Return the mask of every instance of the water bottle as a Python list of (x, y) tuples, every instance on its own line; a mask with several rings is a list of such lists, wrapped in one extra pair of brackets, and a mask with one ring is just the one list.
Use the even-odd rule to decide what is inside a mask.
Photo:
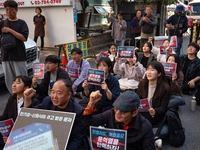
[(196, 98), (197, 97), (193, 96), (191, 102), (191, 111), (195, 111), (196, 107)]

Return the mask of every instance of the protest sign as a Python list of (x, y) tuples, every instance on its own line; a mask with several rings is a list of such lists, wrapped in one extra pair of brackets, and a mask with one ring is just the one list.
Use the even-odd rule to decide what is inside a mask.
[(105, 128), (101, 128), (90, 126), (90, 141), (92, 149), (93, 150), (126, 150), (127, 136), (127, 130), (111, 129)]
[[(162, 46), (160, 46), (160, 54), (166, 54), (166, 48), (168, 47)], [(172, 48), (169, 49), (169, 54), (172, 54)]]
[(37, 64), (33, 65), (33, 76), (38, 78), (39, 79), (43, 79), (44, 77), (44, 64)]
[(134, 53), (135, 55), (135, 50), (134, 46), (119, 46), (118, 49), (118, 58), (121, 59), (133, 59)]
[(188, 27), (192, 26), (193, 20), (193, 18), (188, 18)]
[(88, 69), (87, 78), (87, 82), (88, 84), (101, 85), (104, 80), (105, 82), (105, 74), (104, 70), (90, 69)]
[(176, 71), (176, 68), (177, 64), (176, 63), (162, 62), (161, 62), (164, 68), (166, 76), (172, 76), (172, 73), (173, 75)]
[(79, 72), (78, 68), (74, 68), (66, 66), (67, 71), (70, 77), (79, 78)]
[(97, 63), (101, 57), (107, 57), (110, 56), (102, 51), (101, 52), (98, 57), (97, 56), (96, 63)]
[(11, 131), (14, 124), (12, 117), (11, 119), (3, 120), (5, 121), (0, 121), (0, 133), (3, 135), (1, 136), (5, 136), (8, 137)]
[(170, 41), (170, 45), (168, 46), (173, 47), (177, 47), (177, 37), (175, 36), (171, 36)]
[(148, 111), (150, 108), (149, 102), (147, 98), (145, 99), (141, 99), (140, 102), (139, 111), (142, 112)]
[(37, 109), (26, 108), (22, 108), (17, 118), (14, 126), (9, 136), (5, 146), (3, 150), (20, 150), (24, 149), (29, 150), (41, 150), (45, 149), (54, 150), (66, 150), (67, 145), (70, 135), (75, 118), (76, 113), (71, 113), (58, 111), (54, 111)]

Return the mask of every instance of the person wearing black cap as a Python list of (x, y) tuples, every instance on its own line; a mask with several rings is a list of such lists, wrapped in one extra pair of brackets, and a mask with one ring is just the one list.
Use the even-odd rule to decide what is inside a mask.
[(173, 15), (168, 19), (164, 22), (164, 24), (169, 30), (169, 39), (170, 41), (170, 37), (176, 35), (177, 37), (177, 45), (178, 45), (176, 49), (175, 50), (176, 54), (179, 55), (180, 55), (180, 50), (182, 46), (183, 39), (182, 35), (187, 31), (188, 27), (188, 21), (186, 16), (182, 12), (186, 11), (184, 10), (184, 6), (182, 5), (178, 5), (175, 10), (175, 12), (178, 12), (174, 14), (176, 15)]
[(84, 110), (82, 118), (82, 122), (84, 126), (88, 128), (90, 126), (88, 125), (97, 126), (104, 124), (106, 124), (106, 127), (109, 128), (118, 129), (122, 129), (127, 130), (127, 150), (155, 150), (154, 140), (154, 136), (150, 122), (146, 119), (139, 113), (138, 112), (138, 108), (140, 103), (140, 99), (139, 97), (135, 92), (131, 91), (126, 91), (117, 98), (113, 104), (114, 108), (111, 109), (100, 114), (95, 115), (91, 114), (95, 111), (95, 104), (100, 100), (102, 95), (101, 95), (99, 91), (95, 91), (90, 94), (90, 100), (86, 109)]

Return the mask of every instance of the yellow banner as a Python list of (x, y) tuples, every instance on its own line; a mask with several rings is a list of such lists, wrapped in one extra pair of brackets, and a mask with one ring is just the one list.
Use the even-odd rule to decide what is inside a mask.
[(82, 58), (84, 58), (88, 56), (87, 41), (81, 41), (83, 42), (79, 42), (65, 45), (64, 48), (65, 48), (68, 61), (72, 60), (71, 54), (71, 50), (74, 48), (78, 48), (82, 50)]

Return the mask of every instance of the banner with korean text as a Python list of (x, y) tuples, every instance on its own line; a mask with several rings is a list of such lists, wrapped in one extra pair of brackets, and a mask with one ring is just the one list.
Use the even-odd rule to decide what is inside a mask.
[(90, 126), (90, 141), (92, 149), (93, 150), (126, 150), (127, 136), (127, 132), (126, 130), (112, 129), (106, 128), (102, 128)]
[(75, 118), (76, 114), (75, 113), (71, 113), (58, 111), (53, 111), (37, 109), (26, 108), (22, 108), (17, 118), (14, 126), (9, 136), (5, 146), (3, 150), (10, 150), (35, 149), (42, 150), (46, 149), (51, 150), (66, 150), (67, 145), (70, 135)]
[(78, 48), (81, 49), (82, 53), (82, 58), (84, 58), (88, 56), (87, 41), (82, 41), (78, 42), (70, 44), (64, 45), (64, 49), (65, 48), (68, 61), (72, 60), (71, 54), (71, 50), (74, 48)]

